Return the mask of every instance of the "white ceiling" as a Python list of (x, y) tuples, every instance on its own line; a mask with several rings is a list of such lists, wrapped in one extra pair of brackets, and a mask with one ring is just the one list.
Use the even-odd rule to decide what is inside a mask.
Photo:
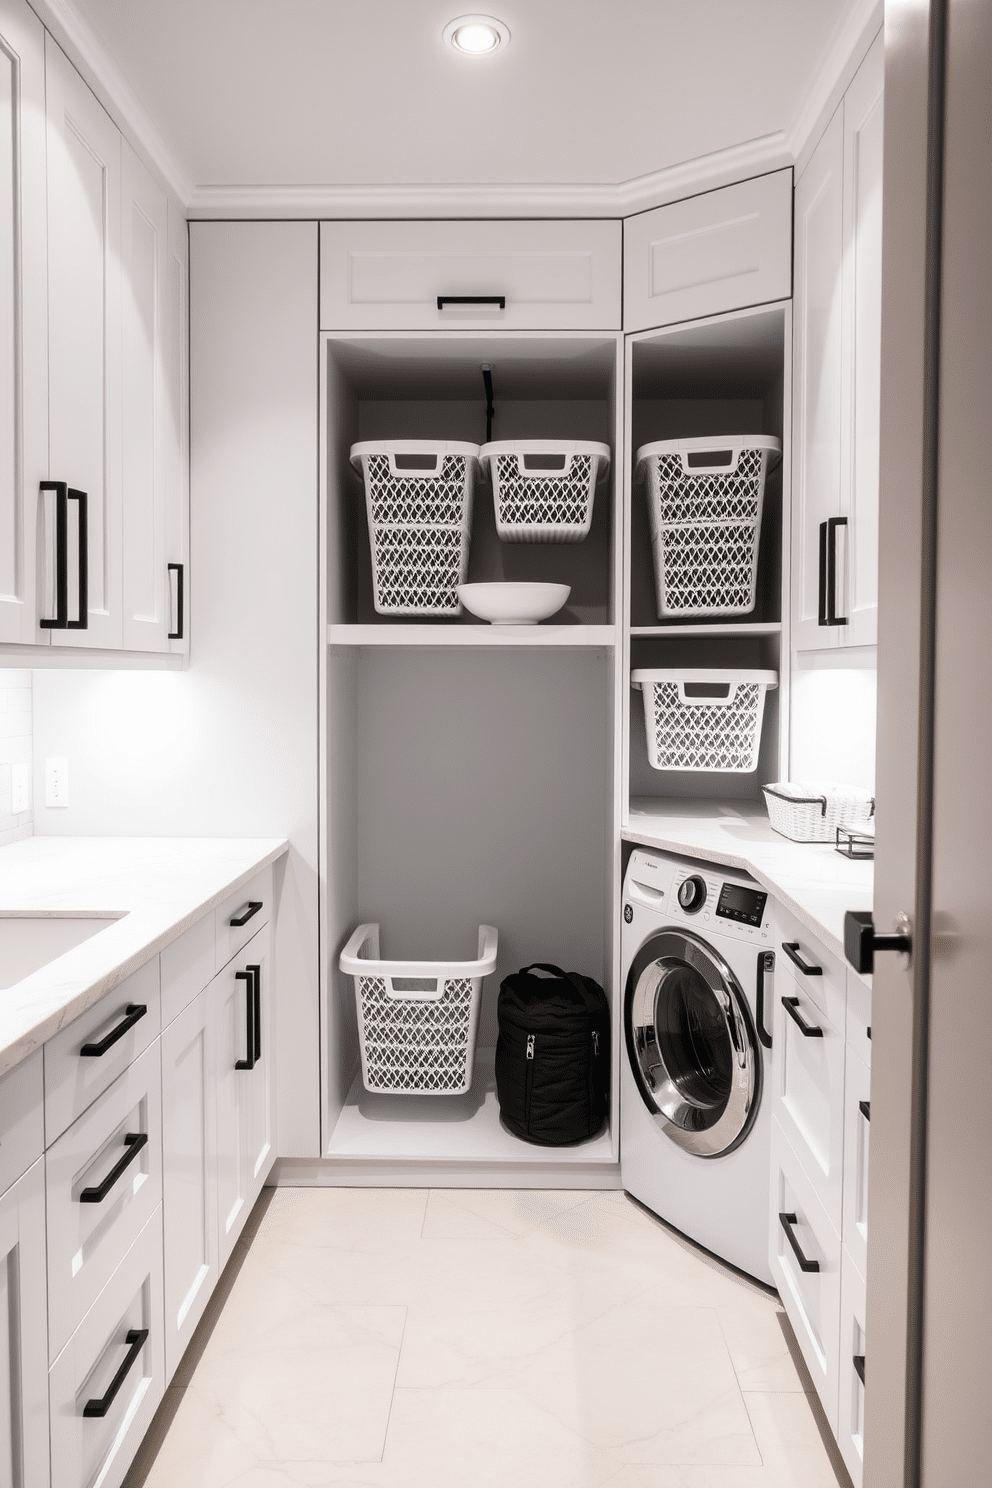
[(444, 24), (469, 6), (444, 0), (75, 0), (74, 7), (116, 65), (162, 140), (195, 187), (619, 183), (771, 135), (788, 138), (857, 0), (494, 0), (493, 11), (511, 28), (511, 45), (491, 58), (458, 57), (440, 41)]

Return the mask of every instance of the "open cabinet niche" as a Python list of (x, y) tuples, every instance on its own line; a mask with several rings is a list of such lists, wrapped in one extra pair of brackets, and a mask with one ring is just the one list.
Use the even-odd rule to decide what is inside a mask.
[[(588, 973), (613, 990), (612, 898), (613, 658), (612, 650), (375, 646), (331, 646), (328, 657), (328, 738), (333, 761), (328, 799), (328, 935), (326, 957), (324, 1156), (367, 1160), (598, 1164), (616, 1161), (615, 1122), (598, 1138), (577, 1148), (545, 1149), (519, 1141), (499, 1126), (492, 1088), (492, 1051), (496, 1038), (495, 1002), (501, 976), (538, 959)], [(372, 1096), (362, 1088), (353, 980), (338, 971), (338, 954), (357, 923), (379, 921), (384, 957), (473, 959), (478, 925), (491, 922), (500, 932), (498, 965), (484, 985), (475, 1076), (468, 1096)]]
[[(779, 685), (766, 693), (757, 769), (748, 773), (654, 769), (649, 762), (642, 692), (627, 686), (624, 707), (626, 813), (665, 815), (679, 810), (679, 802), (723, 801), (761, 808), (761, 784), (787, 774), (788, 706), (787, 569), (789, 497), (790, 306), (782, 303), (627, 338), (627, 369), (630, 435), (626, 479), (629, 542), (626, 550), (624, 652), (627, 676), (635, 669), (718, 669), (775, 671)], [(659, 618), (645, 482), (635, 479), (636, 452), (642, 445), (662, 440), (733, 435), (774, 435), (782, 444), (782, 456), (772, 460), (765, 483), (754, 610), (747, 614)]]
[(616, 405), (620, 358), (620, 337), (563, 333), (553, 336), (524, 332), (485, 336), (460, 332), (326, 337), (322, 341), (327, 448), (328, 625), (394, 626), (398, 624), (481, 625), (475, 617), (383, 616), (374, 610), (370, 546), (362, 481), (350, 465), (349, 450), (358, 440), (405, 439), (463, 440), (482, 446), (486, 441), (486, 399), (482, 367), (490, 366), (494, 396), (493, 439), (582, 439), (606, 443), (615, 452), (608, 475), (597, 484), (591, 532), (581, 544), (503, 543), (497, 536), (491, 489), (482, 477), (476, 482), (467, 581), (518, 580), (568, 583), (572, 591), (566, 607), (554, 617), (554, 625), (609, 625), (615, 620), (615, 482), (618, 490)]

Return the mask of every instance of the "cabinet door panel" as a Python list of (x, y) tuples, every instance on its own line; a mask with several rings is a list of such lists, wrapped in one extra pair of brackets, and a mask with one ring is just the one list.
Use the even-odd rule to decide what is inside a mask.
[[(819, 525), (840, 512), (841, 434), (843, 191), (843, 113), (839, 108), (797, 184), (795, 198), (794, 438), (792, 591), (793, 595), (793, 645), (797, 650), (824, 649), (838, 645), (840, 628), (819, 626)], [(842, 581), (837, 582), (838, 599), (843, 592)]]
[(166, 651), (170, 601), (166, 564), (166, 356), (168, 261), (168, 199), (126, 143), (122, 147), (122, 395), (123, 399), (122, 456), (124, 647), (133, 650)]
[(214, 1064), (207, 988), (166, 1029), (162, 1037), (165, 1334), (166, 1381), (171, 1379), (218, 1278), (217, 1188), (215, 1180), (215, 1139), (212, 1083)]
[(870, 1070), (849, 1045), (846, 1053), (843, 1203), (843, 1233), (845, 1246), (863, 1276), (866, 1272), (868, 1223), (867, 1203), (870, 1136)]
[(837, 1438), (841, 1452), (855, 1488), (861, 1488), (863, 1472), (865, 1385), (854, 1360), (864, 1369), (865, 1353), (866, 1283), (855, 1265), (845, 1243), (842, 1256), (839, 1367), (839, 1394)]
[[(88, 493), (88, 629), (57, 631), (56, 645), (119, 648), (122, 642), (121, 570), (120, 371), (121, 319), (121, 138), (115, 126), (52, 39), (46, 36), (48, 130), (50, 466), (52, 477)], [(72, 619), (78, 612), (76, 532), (70, 531), (69, 612)]]
[[(774, 1023), (776, 1116), (815, 1187), (816, 1193), (833, 1226), (840, 1232), (842, 1213), (842, 1176), (844, 1152), (844, 1103), (845, 1045), (843, 1036), (820, 1011), (805, 988), (783, 973), (775, 978), (776, 1003)], [(803, 1033), (797, 1019), (812, 1033)]]
[(37, 530), (40, 480), (47, 478), (48, 468), (45, 88), (43, 27), (23, 0), (0, 0), (0, 642), (49, 644), (49, 632), (38, 627), (37, 570)]
[(845, 388), (844, 510), (848, 517), (849, 540), (846, 644), (869, 645), (877, 642), (879, 456), (882, 230), (882, 180), (884, 45), (879, 36), (857, 74), (844, 99), (844, 276)]
[(176, 200), (169, 201), (167, 287), (166, 363), (164, 420), (166, 547), (168, 586), (168, 648), (171, 653), (184, 654), (189, 652), (190, 578), (189, 553), (189, 358), (188, 335), (189, 307), (188, 282), (189, 274), (188, 231), (185, 217)]
[(12, 1488), (46, 1488), (49, 1482), (47, 1330), (46, 1311), (44, 1162), (40, 1159), (0, 1199), (0, 1336), (5, 1344), (0, 1350), (0, 1481)]

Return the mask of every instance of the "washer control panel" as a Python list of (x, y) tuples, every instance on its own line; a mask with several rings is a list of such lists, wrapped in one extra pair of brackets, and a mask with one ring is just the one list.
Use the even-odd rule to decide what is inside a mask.
[(761, 926), (768, 895), (763, 891), (752, 889), (739, 883), (723, 882), (716, 908), (716, 916), (752, 926)]
[(691, 923), (701, 932), (706, 928), (741, 939), (772, 944), (768, 894), (743, 873), (737, 878), (726, 876), (734, 871), (636, 848), (629, 861), (624, 885), (623, 916), (626, 923), (631, 923), (635, 904), (648, 907), (676, 922)]

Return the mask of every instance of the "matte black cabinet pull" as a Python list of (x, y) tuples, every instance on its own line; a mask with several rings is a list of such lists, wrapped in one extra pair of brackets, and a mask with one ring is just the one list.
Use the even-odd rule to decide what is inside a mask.
[(137, 1023), (147, 1012), (147, 1005), (127, 1004), (125, 1011), (125, 1018), (101, 1040), (83, 1045), (79, 1052), (82, 1057), (101, 1057)]
[(246, 1036), (247, 1058), (237, 1060), (234, 1066), (236, 1070), (251, 1070), (255, 1067), (256, 1056), (255, 1008), (256, 1004), (255, 987), (255, 978), (251, 968), (235, 972), (235, 979), (246, 981)]
[[(88, 629), (88, 520), (87, 493), (69, 488), (65, 482), (42, 481), (40, 491), (52, 490), (56, 495), (56, 614), (54, 618), (42, 618), (39, 623), (41, 628), (54, 630), (63, 629)], [(79, 509), (78, 553), (78, 614), (75, 620), (68, 619), (68, 500), (77, 501)]]
[(99, 1398), (92, 1398), (85, 1403), (82, 1415), (89, 1418), (102, 1418), (107, 1415), (129, 1372), (138, 1358), (149, 1335), (149, 1330), (145, 1328), (128, 1330), (124, 1341), (129, 1345), (128, 1352), (104, 1395)]
[(257, 965), (247, 965), (246, 969), (252, 978), (252, 991), (254, 1022), (254, 1059), (257, 1063), (262, 1056), (261, 1040), (261, 966)]
[(818, 625), (822, 627), (847, 625), (847, 617), (839, 615), (836, 608), (837, 571), (837, 530), (848, 525), (847, 516), (834, 516), (819, 524), (818, 609)]
[(804, 1037), (811, 1038), (823, 1038), (823, 1031), (821, 1027), (807, 1023), (798, 1010), (799, 1006), (799, 997), (783, 997), (781, 1001), (786, 1011), (799, 1028)]
[(765, 975), (774, 972), (774, 953), (767, 951), (760, 951), (757, 956), (756, 981), (756, 1027), (758, 1036), (762, 1045), (767, 1048), (772, 1048), (772, 1036), (766, 1031), (764, 1021), (765, 989)]
[(782, 948), (789, 959), (800, 971), (805, 976), (822, 976), (822, 967), (818, 965), (804, 961), (800, 954), (800, 942), (782, 942)]
[(502, 295), (437, 295), (437, 310), (442, 310), (448, 305), (495, 305), (501, 310), (505, 309), (506, 303), (506, 297)]
[(865, 1121), (870, 1123), (870, 1102), (863, 1100), (859, 1102), (858, 1108)]
[(79, 1203), (101, 1203), (106, 1197), (128, 1167), (135, 1159), (148, 1141), (148, 1133), (126, 1133), (123, 1140), (128, 1150), (110, 1171), (99, 1185), (83, 1189), (79, 1196)]
[(171, 640), (182, 640), (184, 636), (184, 565), (180, 563), (168, 563), (167, 568), (168, 573), (176, 572), (177, 576), (176, 604), (177, 614), (177, 630), (167, 632), (167, 638)]
[(865, 1385), (865, 1355), (855, 1355), (852, 1359), (853, 1366), (863, 1386)]
[(820, 1269), (819, 1261), (809, 1259), (804, 1253), (795, 1235), (793, 1227), (798, 1223), (797, 1213), (779, 1213), (779, 1220), (802, 1271), (806, 1273), (817, 1273)]
[(246, 910), (239, 915), (231, 918), (228, 924), (232, 927), (240, 927), (246, 924), (257, 912), (263, 908), (263, 901), (249, 901)]

